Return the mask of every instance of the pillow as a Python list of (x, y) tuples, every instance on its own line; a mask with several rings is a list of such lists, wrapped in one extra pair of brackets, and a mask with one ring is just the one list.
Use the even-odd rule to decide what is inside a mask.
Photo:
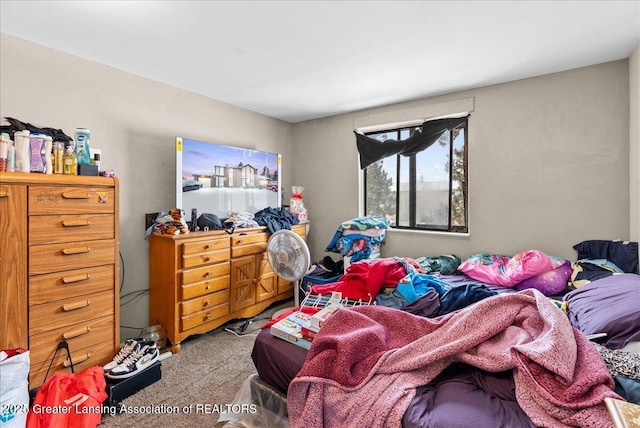
[(512, 258), (502, 255), (477, 254), (464, 261), (457, 269), (470, 277), (488, 284), (500, 285), (506, 287), (513, 287), (520, 282), (551, 270), (555, 267), (553, 262), (550, 257), (541, 251), (537, 250), (528, 250), (517, 253)]
[(602, 344), (611, 349), (621, 349), (630, 341), (640, 341), (640, 282), (640, 275), (626, 273), (613, 275), (594, 281), (566, 294), (565, 299), (567, 303), (567, 314), (572, 325), (585, 334), (606, 333), (607, 336)]
[(573, 271), (571, 264), (568, 260), (563, 260), (558, 268), (546, 272), (525, 280), (517, 284), (515, 287), (518, 291), (533, 288), (541, 292), (547, 296), (551, 296), (561, 294), (566, 290), (568, 282)]
[(598, 240), (588, 240), (572, 246), (578, 252), (577, 260), (588, 259), (606, 259), (610, 261), (627, 273), (639, 273), (638, 268), (638, 242)]

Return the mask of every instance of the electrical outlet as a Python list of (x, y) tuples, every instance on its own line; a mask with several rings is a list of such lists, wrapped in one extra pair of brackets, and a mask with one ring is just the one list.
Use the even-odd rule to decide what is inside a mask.
[(157, 212), (155, 213), (146, 213), (145, 216), (145, 230), (146, 230), (154, 224), (157, 217), (159, 213)]

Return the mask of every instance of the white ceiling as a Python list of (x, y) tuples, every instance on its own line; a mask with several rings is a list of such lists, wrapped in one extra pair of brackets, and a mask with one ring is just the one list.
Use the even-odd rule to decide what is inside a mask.
[(0, 28), (2, 32), (144, 77), (293, 123), (372, 107), (530, 77), (629, 57), (640, 41), (640, 1), (185, 1), (22, 1), (0, 0)]

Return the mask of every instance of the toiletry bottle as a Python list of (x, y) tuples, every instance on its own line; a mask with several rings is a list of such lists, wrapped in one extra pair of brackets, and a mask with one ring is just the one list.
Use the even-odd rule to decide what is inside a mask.
[(9, 145), (8, 142), (9, 138), (7, 133), (2, 133), (0, 136), (0, 172), (7, 171), (8, 155), (8, 149)]
[(30, 132), (27, 130), (23, 130), (14, 132), (15, 153), (15, 167), (16, 171), (21, 172), (30, 173)]
[(10, 140), (9, 144), (7, 162), (7, 171), (10, 172), (15, 172), (15, 146), (12, 140), (11, 142)]
[(89, 164), (91, 159), (90, 148), (90, 130), (86, 128), (76, 128), (75, 133), (76, 147), (75, 149), (77, 161), (78, 164)]
[(54, 171), (57, 174), (63, 174), (64, 168), (64, 150), (62, 142), (56, 142), (54, 151), (55, 157), (54, 155), (55, 160)]
[(77, 165), (75, 153), (70, 145), (66, 151), (63, 158), (64, 166), (63, 173), (69, 175), (77, 175)]
[(53, 174), (52, 148), (52, 137), (48, 136), (45, 136), (44, 148), (45, 166), (45, 174)]

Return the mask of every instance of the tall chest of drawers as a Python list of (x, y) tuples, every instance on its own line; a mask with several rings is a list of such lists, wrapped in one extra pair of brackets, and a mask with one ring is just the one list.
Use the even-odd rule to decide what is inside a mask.
[[(118, 261), (119, 247), (118, 224), (118, 180), (113, 178), (13, 173), (0, 173), (0, 285), (0, 305), (2, 309), (0, 333), (0, 348), (29, 348), (31, 364), (29, 378), (31, 388), (41, 384), (59, 343), (65, 339), (68, 343), (75, 370), (108, 362), (119, 349), (119, 328)], [(50, 373), (68, 369), (69, 363), (65, 352), (58, 352)]]
[[(174, 353), (181, 351), (180, 343), (190, 335), (206, 333), (233, 319), (253, 317), (275, 302), (293, 297), (293, 284), (276, 276), (269, 264), (265, 253), (269, 236), (264, 226), (259, 228), (237, 229), (230, 235), (223, 231), (194, 232), (183, 235), (163, 235), (155, 233), (149, 238), (150, 262), (150, 324), (161, 324), (167, 332)], [(295, 225), (293, 230), (306, 239), (306, 225)]]

